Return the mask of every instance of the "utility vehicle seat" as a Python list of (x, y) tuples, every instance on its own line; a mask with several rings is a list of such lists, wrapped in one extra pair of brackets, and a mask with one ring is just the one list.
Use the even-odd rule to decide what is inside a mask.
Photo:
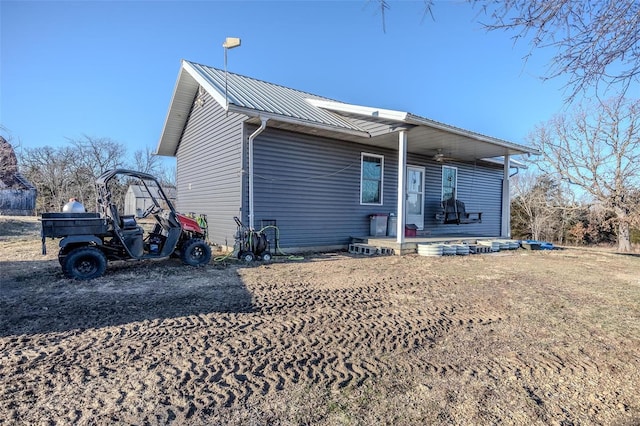
[(110, 210), (113, 222), (118, 224), (122, 238), (125, 244), (133, 256), (137, 257), (141, 257), (144, 252), (143, 230), (137, 223), (134, 215), (127, 215), (119, 216), (116, 205), (111, 205)]
[(130, 230), (139, 228), (139, 226), (138, 226), (134, 215), (124, 215), (120, 217), (120, 222), (122, 230)]

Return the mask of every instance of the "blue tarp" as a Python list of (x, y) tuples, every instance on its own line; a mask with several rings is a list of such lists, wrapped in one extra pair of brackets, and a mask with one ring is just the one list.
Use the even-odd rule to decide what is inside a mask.
[(519, 240), (520, 244), (524, 243), (531, 244), (535, 244), (539, 245), (540, 249), (543, 250), (552, 250), (554, 249), (554, 245), (552, 243), (543, 241), (531, 240)]

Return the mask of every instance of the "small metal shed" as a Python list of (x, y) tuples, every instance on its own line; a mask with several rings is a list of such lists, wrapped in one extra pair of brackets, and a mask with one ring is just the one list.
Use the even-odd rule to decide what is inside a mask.
[[(145, 211), (149, 206), (153, 204), (151, 197), (149, 193), (143, 185), (130, 185), (125, 196), (124, 215), (138, 215)], [(175, 204), (176, 198), (176, 189), (172, 187), (162, 187), (163, 190), (171, 202)], [(151, 192), (156, 191), (152, 194), (156, 199), (160, 200), (163, 198), (158, 196), (157, 189), (150, 188)]]

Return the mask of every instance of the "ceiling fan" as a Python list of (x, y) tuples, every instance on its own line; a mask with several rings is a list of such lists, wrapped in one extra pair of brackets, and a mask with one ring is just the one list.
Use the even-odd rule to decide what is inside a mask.
[(438, 149), (436, 154), (432, 157), (433, 160), (437, 162), (443, 162), (453, 160), (453, 158), (452, 157), (444, 156), (446, 155), (442, 153), (442, 149)]

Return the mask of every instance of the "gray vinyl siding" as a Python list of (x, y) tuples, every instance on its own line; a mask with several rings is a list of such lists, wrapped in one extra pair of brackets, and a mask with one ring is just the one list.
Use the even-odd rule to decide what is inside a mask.
[[(275, 220), (280, 231), (280, 244), (283, 249), (346, 245), (355, 237), (369, 236), (369, 215), (376, 213), (397, 213), (397, 151), (275, 129), (268, 127), (254, 141), (254, 226), (259, 229), (265, 220)], [(248, 225), (248, 175), (240, 170), (248, 170), (247, 139), (258, 126), (242, 124), (246, 116), (234, 114), (225, 117), (225, 112), (211, 98), (205, 98), (205, 106), (192, 109), (177, 154), (177, 207), (179, 211), (208, 214), (210, 241), (227, 246), (233, 245), (236, 226), (232, 216), (238, 216)], [(460, 163), (446, 163), (458, 167), (458, 198), (465, 203), (468, 211), (483, 211), (483, 222), (479, 224), (443, 225), (435, 222), (435, 215), (440, 206), (442, 165), (427, 157), (408, 154), (407, 164), (425, 167), (425, 231), (432, 235), (500, 236), (502, 168)], [(384, 155), (383, 205), (360, 205), (361, 153)]]
[[(369, 215), (373, 213), (388, 213), (396, 211), (397, 153), (373, 147), (267, 128), (254, 142), (254, 191), (255, 225), (258, 229), (264, 220), (275, 220), (280, 231), (280, 244), (282, 248), (291, 247), (298, 248), (343, 245), (348, 245), (352, 236), (364, 236), (369, 234)], [(362, 152), (384, 155), (383, 205), (360, 205), (360, 164)], [(246, 133), (251, 134), (255, 128), (250, 126)]]
[[(282, 131), (267, 128), (254, 142), (255, 175), (254, 184), (255, 227), (260, 228), (266, 220), (275, 220), (280, 230), (280, 243), (282, 248), (291, 247), (300, 248), (349, 244), (351, 236), (369, 236), (369, 216), (373, 213), (397, 213), (397, 151)], [(460, 225), (443, 225), (435, 222), (435, 214), (440, 204), (442, 163), (436, 163), (425, 157), (408, 155), (408, 163), (426, 168), (425, 190), (425, 229), (432, 236), (445, 235), (499, 236), (500, 229), (502, 170), (467, 164), (448, 164), (458, 167), (459, 198), (465, 202), (468, 211), (483, 211), (483, 223)], [(360, 162), (362, 152), (384, 156), (383, 206), (360, 205)], [(245, 211), (248, 211), (248, 194), (244, 201)], [(256, 128), (252, 126), (245, 131), (247, 135)]]
[(211, 242), (227, 246), (233, 246), (236, 227), (233, 217), (240, 215), (242, 183), (241, 178), (243, 123), (247, 116), (230, 113), (227, 118), (224, 110), (206, 93), (204, 106), (193, 106), (177, 151), (177, 210), (183, 213), (207, 214), (209, 229), (209, 238)]

